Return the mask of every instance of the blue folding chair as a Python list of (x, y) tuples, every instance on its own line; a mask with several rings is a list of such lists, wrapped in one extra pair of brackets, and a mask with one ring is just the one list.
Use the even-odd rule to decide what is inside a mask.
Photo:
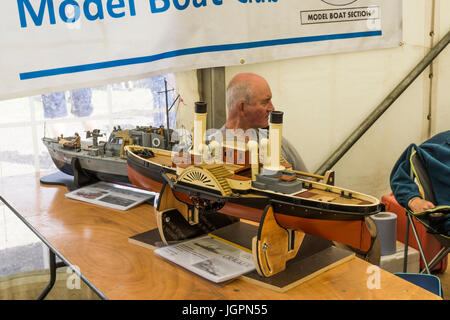
[[(445, 258), (450, 251), (450, 236), (441, 233), (433, 227), (428, 214), (435, 212), (439, 212), (443, 213), (442, 219), (450, 214), (450, 206), (439, 206), (421, 213), (414, 213), (408, 208), (406, 208), (406, 230), (405, 239), (404, 262), (403, 272), (407, 273), (408, 244), (409, 236), (409, 227), (410, 225), (417, 243), (419, 251), (425, 266), (421, 273), (427, 272), (426, 273), (431, 274), (431, 270)], [(430, 178), (429, 178), (428, 173), (414, 148), (413, 148), (410, 160), (411, 166), (411, 178), (415, 179), (423, 195), (423, 198), (435, 204), (436, 202)], [(425, 257), (419, 236), (414, 223), (413, 218), (421, 223), (427, 230), (442, 246), (442, 248), (438, 254), (428, 262)]]
[(395, 273), (393, 274), (405, 280), (431, 292), (443, 298), (442, 286), (440, 280), (437, 276), (429, 274), (417, 273)]

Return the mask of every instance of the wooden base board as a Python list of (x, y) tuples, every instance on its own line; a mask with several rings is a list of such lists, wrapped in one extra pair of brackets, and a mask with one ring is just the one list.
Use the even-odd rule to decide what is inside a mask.
[[(355, 254), (346, 250), (334, 247), (331, 241), (312, 235), (306, 234), (304, 239), (295, 258), (288, 261), (285, 270), (270, 277), (264, 277), (259, 275), (256, 270), (250, 273), (241, 276), (241, 279), (273, 290), (279, 292), (284, 292), (320, 274), (354, 258)], [(252, 238), (257, 235), (258, 230), (258, 226), (248, 224), (242, 222), (238, 222), (210, 233), (209, 235), (219, 239), (249, 252), (251, 252), (252, 244)]]
[(138, 245), (151, 250), (154, 250), (165, 245), (162, 240), (159, 232), (157, 228), (151, 230), (138, 234), (137, 234), (128, 238), (128, 242), (133, 244)]
[(345, 250), (334, 247), (329, 247), (308, 257), (302, 258), (297, 257), (287, 262), (287, 265), (285, 270), (268, 278), (260, 276), (256, 271), (241, 276), (241, 279), (278, 292), (285, 292), (321, 274), (322, 273), (354, 258), (355, 254)]
[(258, 226), (242, 222), (237, 222), (224, 227), (211, 232), (209, 236), (213, 237), (248, 252), (252, 254), (252, 241), (253, 237), (257, 235), (258, 230)]
[[(279, 292), (284, 292), (301, 284), (302, 283), (315, 277), (322, 273), (354, 258), (355, 254), (352, 252), (332, 246), (330, 241), (311, 235), (306, 235), (302, 244), (296, 257), (287, 262), (286, 269), (279, 273), (268, 278), (260, 276), (256, 271), (241, 276), (240, 279)], [(251, 246), (252, 239), (258, 231), (258, 227), (242, 222), (237, 222), (230, 225), (212, 232), (209, 235), (244, 250), (251, 252)], [(153, 250), (160, 247), (163, 243), (157, 229), (154, 229), (129, 237), (128, 242)]]

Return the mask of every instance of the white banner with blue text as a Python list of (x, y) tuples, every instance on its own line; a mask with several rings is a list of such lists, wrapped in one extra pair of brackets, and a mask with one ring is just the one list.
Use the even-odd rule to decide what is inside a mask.
[(0, 60), (0, 99), (4, 99), (97, 85), (165, 73), (211, 67), (247, 64), (315, 55), (362, 50), (396, 47), (402, 37), (402, 15), (401, 0), (162, 0), (1, 0), (0, 37), (1, 41)]

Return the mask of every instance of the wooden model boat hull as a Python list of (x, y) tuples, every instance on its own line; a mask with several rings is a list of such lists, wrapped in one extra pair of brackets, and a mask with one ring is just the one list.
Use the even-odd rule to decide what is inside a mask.
[[(152, 177), (142, 174), (139, 169), (134, 168), (133, 166), (127, 165), (128, 172), (128, 176), (131, 182), (139, 188), (152, 191), (157, 193), (161, 192), (164, 182), (162, 178), (163, 177), (153, 177), (152, 173)], [(155, 174), (156, 176), (156, 172), (152, 172)]]
[[(247, 204), (240, 204), (234, 199), (229, 199), (218, 212), (239, 218), (256, 222), (260, 222), (266, 205), (272, 204), (276, 221), (282, 228), (301, 231), (330, 240), (342, 243), (364, 252), (369, 251), (371, 244), (371, 233), (367, 227), (364, 215), (355, 215), (342, 220), (323, 217), (319, 212), (315, 214), (310, 214), (310, 217), (305, 217), (304, 208), (298, 206), (288, 212), (270, 198), (266, 198), (257, 205), (254, 201), (252, 207)], [(189, 194), (171, 189), (176, 198), (182, 202), (193, 205)], [(298, 216), (303, 214), (303, 217)]]

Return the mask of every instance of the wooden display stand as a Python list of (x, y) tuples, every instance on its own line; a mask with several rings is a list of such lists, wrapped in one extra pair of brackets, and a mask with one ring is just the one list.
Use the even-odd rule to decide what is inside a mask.
[(259, 226), (237, 221), (236, 219), (219, 213), (199, 212), (192, 212), (188, 205), (176, 199), (170, 187), (165, 185), (161, 192), (157, 208), (157, 222), (158, 228), (129, 237), (129, 242), (152, 249), (178, 241), (194, 238), (207, 234), (252, 253), (256, 271), (252, 272), (241, 277), (242, 279), (271, 289), (280, 292), (286, 291), (328, 270), (353, 258), (355, 254), (349, 251), (334, 247), (331, 241), (297, 231), (287, 230), (278, 225), (271, 204), (266, 207)]

